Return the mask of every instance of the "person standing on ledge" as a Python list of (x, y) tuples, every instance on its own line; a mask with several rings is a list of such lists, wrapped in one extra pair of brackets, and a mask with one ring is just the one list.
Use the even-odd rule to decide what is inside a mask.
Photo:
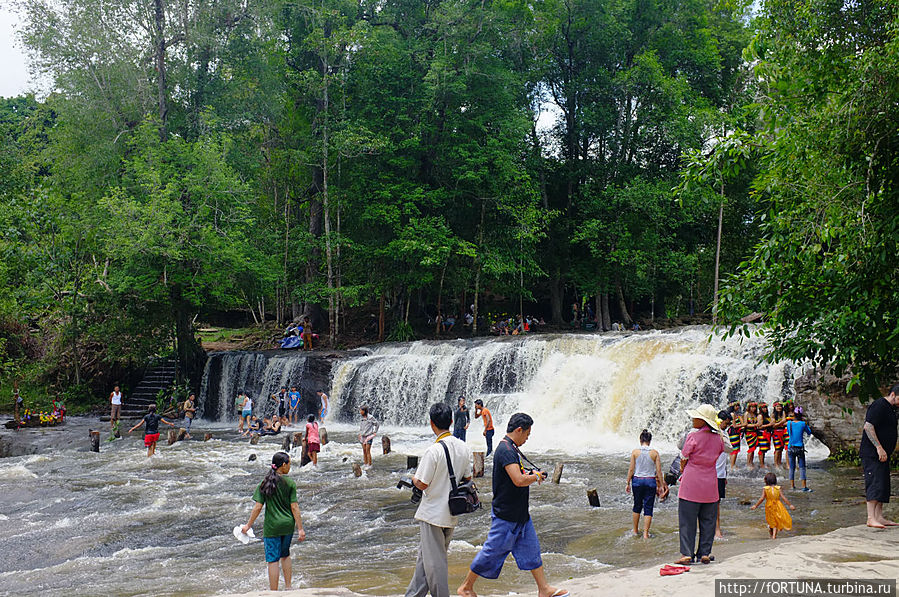
[(186, 429), (185, 439), (191, 439), (190, 432), (193, 420), (196, 413), (196, 409), (195, 394), (191, 393), (183, 405), (185, 424), (185, 431)]
[(436, 435), (436, 440), (425, 452), (411, 482), (424, 493), (414, 516), (420, 527), (420, 543), (414, 575), (405, 593), (405, 597), (424, 597), (430, 592), (431, 597), (449, 597), (449, 589), (447, 551), (458, 517), (452, 515), (449, 509), (447, 497), (451, 489), (447, 460), (452, 462), (454, 474), (461, 483), (471, 476), (471, 452), (466, 444), (451, 436), (449, 429), (452, 422), (452, 410), (448, 404), (436, 403), (430, 407), (429, 414), (431, 431)]
[(322, 391), (316, 391), (320, 401), (319, 419), (322, 420), (328, 415), (329, 409), (329, 396)]
[(110, 395), (111, 412), (110, 419), (111, 428), (114, 429), (116, 424), (120, 418), (121, 414), (122, 398), (122, 394), (120, 390), (120, 386), (116, 385)]
[(891, 490), (889, 459), (897, 444), (897, 416), (895, 408), (899, 403), (899, 384), (894, 384), (888, 396), (880, 398), (872, 403), (867, 409), (859, 453), (864, 474), (867, 512), (867, 527), (883, 529), (887, 526), (897, 526), (896, 522), (886, 519), (883, 514), (883, 504), (889, 502)]
[(313, 350), (313, 331), (311, 321), (309, 317), (304, 317), (302, 334), (303, 346), (303, 351), (309, 350)]
[(467, 577), (456, 593), (463, 597), (477, 597), (472, 586), (479, 577), (497, 579), (506, 558), (511, 552), (520, 570), (530, 570), (536, 582), (539, 597), (569, 597), (569, 591), (549, 586), (544, 573), (539, 541), (529, 514), (529, 485), (542, 482), (547, 477), (544, 471), (522, 469), (519, 447), (528, 440), (534, 420), (526, 413), (514, 413), (507, 424), (507, 434), (499, 443), (494, 453), (492, 518), (486, 541), (472, 562)]
[(460, 397), (458, 400), (458, 407), (454, 415), (454, 423), (453, 436), (464, 442), (466, 441), (467, 430), (470, 423), (470, 418), (469, 411), (466, 406), (464, 397)]

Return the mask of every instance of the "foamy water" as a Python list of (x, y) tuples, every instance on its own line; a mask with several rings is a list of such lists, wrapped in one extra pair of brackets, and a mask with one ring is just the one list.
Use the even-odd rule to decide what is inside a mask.
[[(371, 347), (369, 355), (339, 361), (332, 372), (331, 415), (325, 424), (333, 441), (322, 450), (318, 469), (293, 467), (308, 540), (293, 547), (295, 586), (346, 587), (369, 595), (402, 593), (412, 575), (419, 535), (408, 493), (394, 487), (406, 471), (406, 454), (420, 455), (434, 439), (426, 423), (428, 407), (435, 402), (482, 398), (495, 414), (498, 443), (509, 415), (520, 410), (533, 415), (536, 424), (523, 451), (547, 471), (563, 462), (562, 483), (531, 488), (531, 512), (543, 546), (549, 577), (566, 578), (673, 556), (678, 549), (676, 498), (657, 506), (652, 541), (635, 540), (630, 534), (631, 498), (623, 492), (629, 455), (642, 428), (652, 429), (665, 469), (676, 453), (673, 442), (690, 424), (685, 411), (703, 403), (721, 407), (731, 400), (775, 400), (791, 395), (795, 365), (759, 363), (763, 341), (711, 338), (708, 327), (664, 333), (538, 336), (481, 341), (422, 342)], [(139, 436), (102, 445), (100, 454), (87, 453), (80, 434), (68, 451), (0, 460), (0, 555), (0, 593), (55, 595), (207, 595), (255, 590), (266, 586), (261, 544), (242, 545), (231, 536), (232, 527), (245, 522), (253, 505), (251, 497), (285, 435), (266, 439), (256, 447), (232, 433), (236, 390), (252, 385), (263, 397), (277, 386), (303, 380), (309, 364), (303, 355), (238, 353), (216, 357), (216, 383), (204, 379), (204, 411), (209, 419), (195, 422), (195, 437), (214, 429), (217, 439), (160, 446), (156, 457), (148, 460)], [(811, 494), (789, 494), (796, 507), (794, 533), (822, 533), (859, 519), (857, 470), (825, 464), (826, 448), (813, 441), (809, 454)], [(763, 515), (740, 503), (758, 499), (763, 486), (758, 474), (738, 468), (730, 479), (721, 518), (728, 541), (766, 540)], [(449, 553), (451, 582), (460, 581), (489, 529), (490, 458), (486, 478), (478, 482), (486, 509), (464, 517), (454, 534)], [(351, 464), (361, 461), (355, 412), (361, 403), (368, 403), (392, 442), (394, 453), (384, 457), (375, 443), (375, 466), (356, 479)], [(509, 562), (495, 590), (530, 591), (532, 579)], [(589, 508), (585, 494), (596, 487), (603, 507)], [(482, 424), (477, 420), (468, 433), (476, 440)]]

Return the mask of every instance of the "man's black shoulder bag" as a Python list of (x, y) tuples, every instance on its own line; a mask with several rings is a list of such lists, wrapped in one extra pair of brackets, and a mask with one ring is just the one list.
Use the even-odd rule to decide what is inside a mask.
[(455, 516), (473, 512), (481, 507), (476, 487), (471, 480), (465, 481), (461, 483), (457, 483), (448, 448), (442, 441), (440, 443), (444, 450), (446, 458), (448, 471), (452, 488), (449, 494), (448, 503), (451, 514)]

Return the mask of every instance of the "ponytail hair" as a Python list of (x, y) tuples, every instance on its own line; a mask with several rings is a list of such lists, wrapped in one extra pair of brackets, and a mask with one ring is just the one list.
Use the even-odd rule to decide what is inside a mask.
[(290, 457), (288, 453), (280, 451), (275, 453), (272, 459), (271, 469), (266, 476), (260, 486), (260, 492), (267, 497), (273, 495), (281, 481), (281, 476), (276, 470), (290, 462)]
[(652, 434), (646, 429), (643, 429), (639, 437), (640, 443), (650, 444), (652, 438)]

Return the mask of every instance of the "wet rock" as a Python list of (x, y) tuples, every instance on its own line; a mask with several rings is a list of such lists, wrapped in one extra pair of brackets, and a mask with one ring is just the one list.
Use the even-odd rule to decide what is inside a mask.
[(474, 452), (473, 455), (472, 476), (475, 478), (479, 478), (484, 476), (485, 458), (485, 452)]
[(252, 455), (251, 453), (248, 459), (249, 462), (252, 462), (257, 460), (257, 456), (254, 452)]
[(837, 377), (827, 370), (814, 369), (797, 378), (795, 382), (796, 397), (795, 404), (803, 408), (806, 420), (814, 435), (832, 451), (849, 449), (857, 450), (860, 442), (867, 406), (859, 401), (857, 392), (846, 393), (849, 376)]

